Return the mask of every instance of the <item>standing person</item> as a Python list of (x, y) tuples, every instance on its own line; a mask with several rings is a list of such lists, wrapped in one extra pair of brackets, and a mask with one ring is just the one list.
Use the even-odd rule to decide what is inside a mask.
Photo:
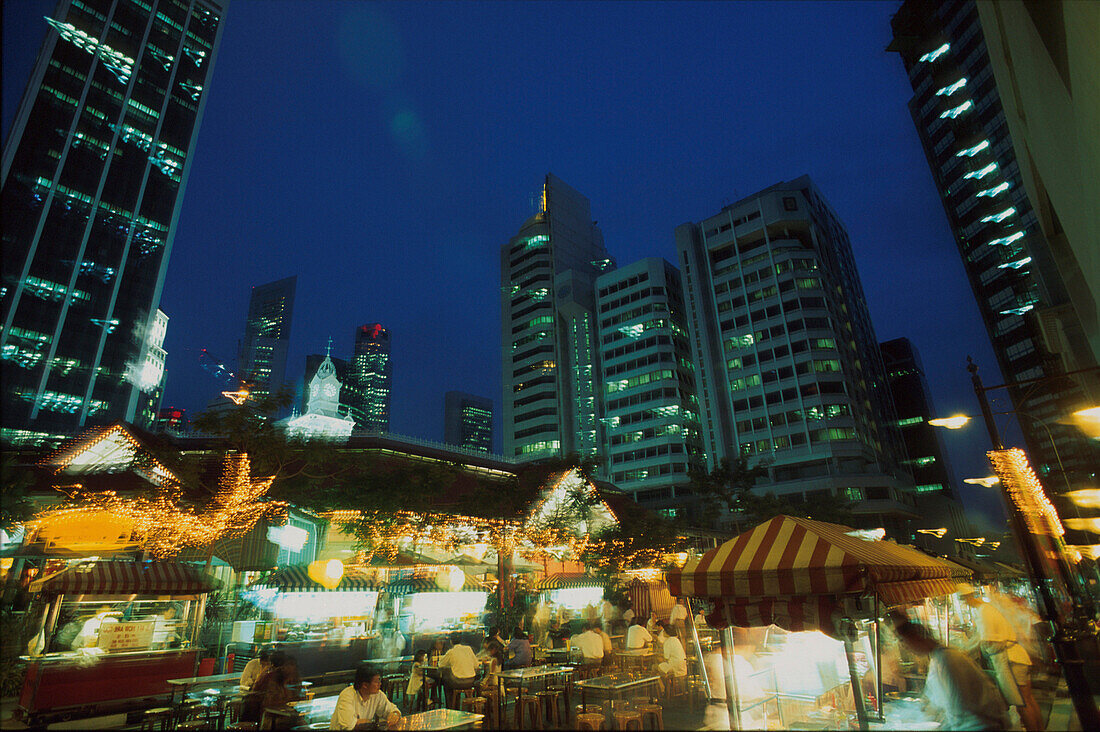
[(688, 615), (687, 609), (682, 598), (678, 598), (675, 605), (671, 609), (668, 623), (677, 627), (681, 637), (683, 637)]
[(632, 626), (635, 615), (634, 611), (632, 608), (632, 601), (627, 597), (624, 602), (624, 608), (620, 615), (624, 625), (624, 632)]
[(981, 599), (973, 587), (965, 585), (960, 593), (965, 603), (971, 608), (975, 623), (975, 634), (971, 648), (977, 646), (987, 659), (1003, 696), (1009, 705), (1016, 707), (1022, 723), (1028, 732), (1041, 732), (1043, 728), (1041, 713), (1031, 689), (1030, 672), (1031, 659), (1026, 650), (1018, 641), (1017, 632), (1002, 614), (991, 604)]
[(505, 668), (510, 669), (527, 667), (531, 665), (533, 657), (531, 645), (525, 633), (521, 628), (517, 627), (512, 634), (512, 638), (507, 647), (507, 659), (505, 662)]
[(551, 614), (550, 609), (545, 600), (540, 600), (534, 615), (532, 626), (536, 643), (545, 646), (547, 629), (550, 623)]
[(641, 619), (635, 619), (632, 625), (628, 628), (626, 636), (626, 649), (635, 650), (645, 648), (654, 641), (653, 637), (642, 623)]
[(381, 689), (382, 682), (380, 673), (373, 667), (357, 667), (353, 684), (342, 691), (339, 696), (329, 726), (330, 730), (349, 730), (366, 728), (384, 719), (390, 727), (402, 717), (400, 711)]
[(240, 686), (250, 689), (262, 674), (265, 671), (271, 667), (271, 659), (272, 651), (268, 648), (263, 648), (257, 657), (249, 660), (244, 667), (240, 680)]
[(422, 649), (415, 652), (409, 679), (405, 694), (406, 703), (406, 707), (409, 707), (409, 700), (413, 700), (411, 709), (416, 709), (420, 707), (422, 702), (426, 701), (419, 698), (424, 685), (424, 677), (423, 666), (427, 658), (427, 651)]
[(614, 605), (606, 598), (602, 602), (600, 609), (600, 619), (603, 630), (608, 634), (612, 633), (613, 623), (617, 620), (618, 614)]
[(913, 654), (928, 657), (928, 672), (923, 693), (929, 704), (942, 712), (946, 719), (941, 728), (955, 730), (1001, 730), (1006, 728), (1006, 706), (1000, 693), (982, 669), (964, 652), (943, 646), (921, 625), (894, 615), (895, 622), (900, 621), (895, 630), (899, 643)]

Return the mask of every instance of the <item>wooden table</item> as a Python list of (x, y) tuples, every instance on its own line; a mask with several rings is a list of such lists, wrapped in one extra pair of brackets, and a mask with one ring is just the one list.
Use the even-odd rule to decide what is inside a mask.
[(522, 698), (524, 681), (532, 681), (541, 679), (545, 682), (551, 677), (566, 674), (572, 674), (574, 667), (562, 665), (544, 665), (517, 669), (503, 670), (497, 674), (498, 682), (498, 719), (503, 727), (505, 691), (506, 681), (515, 681), (518, 688), (518, 696)]

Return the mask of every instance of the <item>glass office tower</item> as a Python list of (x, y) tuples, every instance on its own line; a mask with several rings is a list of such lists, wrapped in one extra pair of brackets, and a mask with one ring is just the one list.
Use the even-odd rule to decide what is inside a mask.
[(505, 456), (523, 462), (575, 453), (584, 458), (596, 454), (602, 442), (599, 423), (601, 406), (598, 391), (599, 366), (594, 284), (600, 273), (615, 266), (604, 247), (602, 233), (591, 218), (589, 200), (550, 173), (546, 175), (540, 208), (501, 249), (503, 448)]
[(444, 443), (472, 450), (490, 453), (492, 449), (492, 438), (493, 404), (491, 399), (457, 391), (449, 391), (445, 393), (444, 416)]
[(355, 429), (385, 433), (389, 431), (390, 406), (392, 377), (391, 352), (391, 333), (379, 323), (369, 323), (356, 328), (355, 342), (350, 374), (350, 384), (352, 388), (352, 406), (351, 415), (355, 422)]
[(296, 275), (252, 288), (240, 361), (241, 379), (248, 384), (253, 397), (259, 399), (277, 391), (285, 385), (291, 323), (296, 285)]
[(221, 32), (225, 2), (210, 0), (62, 0), (49, 18), (45, 41), (4, 147), (0, 173), (3, 259), (0, 299), (3, 440), (17, 445), (50, 442), (90, 425), (121, 419), (151, 427), (162, 379), (154, 377), (166, 319), (157, 309)]

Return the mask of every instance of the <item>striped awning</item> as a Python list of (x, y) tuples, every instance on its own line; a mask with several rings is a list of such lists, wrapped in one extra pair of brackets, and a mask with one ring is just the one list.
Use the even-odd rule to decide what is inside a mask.
[(884, 608), (953, 592), (958, 571), (941, 561), (916, 550), (886, 541), (869, 541), (848, 535), (849, 527), (788, 516), (778, 516), (666, 574), (671, 594), (712, 599), (717, 610), (708, 621), (721, 628), (727, 624), (724, 614), (727, 605), (734, 625), (775, 624), (790, 630), (817, 628), (830, 633), (837, 612), (854, 617), (869, 617), (873, 612), (876, 595)]
[(668, 619), (672, 607), (675, 605), (675, 599), (670, 595), (668, 585), (663, 579), (647, 580), (636, 578), (631, 583), (629, 590), (631, 602), (631, 608), (638, 617), (652, 616), (656, 618)]
[(364, 591), (380, 591), (385, 587), (384, 583), (378, 582), (361, 572), (346, 569), (336, 587), (331, 589), (326, 587), (309, 577), (307, 567), (298, 565), (283, 567), (251, 583), (249, 587), (271, 587), (281, 592)]
[(219, 580), (189, 565), (171, 562), (147, 562), (102, 561), (70, 567), (32, 582), (29, 591), (53, 594), (93, 594), (185, 595), (207, 593), (220, 586)]
[(390, 594), (400, 596), (417, 593), (430, 592), (460, 591), (465, 592), (486, 591), (486, 586), (474, 577), (464, 572), (465, 579), (463, 585), (457, 590), (441, 588), (437, 582), (435, 576), (409, 576), (395, 580), (387, 586), (387, 590)]
[(588, 575), (579, 573), (575, 574), (555, 574), (549, 575), (535, 583), (534, 588), (535, 591), (544, 591), (561, 589), (582, 588), (602, 588), (602, 583), (595, 578)]

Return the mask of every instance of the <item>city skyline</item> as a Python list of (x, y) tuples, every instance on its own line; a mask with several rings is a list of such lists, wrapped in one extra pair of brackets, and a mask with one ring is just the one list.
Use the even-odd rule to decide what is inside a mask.
[[(973, 354), (990, 384), (1001, 380), (906, 108), (908, 86), (897, 58), (885, 51), (897, 3), (662, 5), (563, 6), (399, 5), (281, 3), (276, 6), (238, 1), (226, 13), (225, 35), (161, 306), (168, 317), (168, 382), (164, 402), (197, 413), (221, 387), (198, 366), (199, 348), (231, 355), (246, 306), (246, 287), (297, 273), (300, 283), (289, 360), (298, 365), (330, 335), (337, 338), (368, 319), (386, 324), (395, 334), (392, 431), (438, 440), (438, 403), (444, 392), (456, 389), (500, 397), (499, 249), (532, 213), (543, 176), (552, 171), (590, 200), (610, 254), (624, 265), (650, 255), (674, 261), (674, 226), (699, 219), (742, 195), (803, 174), (810, 174), (848, 228), (879, 340), (907, 336), (921, 349), (939, 409), (977, 413), (964, 363)], [(53, 8), (26, 0), (5, 5), (5, 88), (21, 90), (46, 27), (25, 43), (8, 37)], [(947, 447), (963, 478), (984, 469), (985, 436), (973, 429)], [(502, 31), (549, 24), (556, 30), (538, 55)], [(293, 40), (292, 62), (256, 78), (257, 56), (272, 64)], [(503, 39), (481, 50), (453, 28), (478, 28), (478, 36)], [(295, 18), (308, 11), (318, 38), (299, 38)], [(776, 26), (788, 33), (782, 49), (761, 39)], [(4, 132), (10, 127), (9, 92), (4, 99)], [(473, 80), (455, 96), (460, 72)], [(665, 63), (670, 46), (685, 57)], [(830, 47), (843, 33), (845, 49)], [(485, 102), (504, 88), (503, 101)], [(700, 109), (692, 99), (714, 100)]]

